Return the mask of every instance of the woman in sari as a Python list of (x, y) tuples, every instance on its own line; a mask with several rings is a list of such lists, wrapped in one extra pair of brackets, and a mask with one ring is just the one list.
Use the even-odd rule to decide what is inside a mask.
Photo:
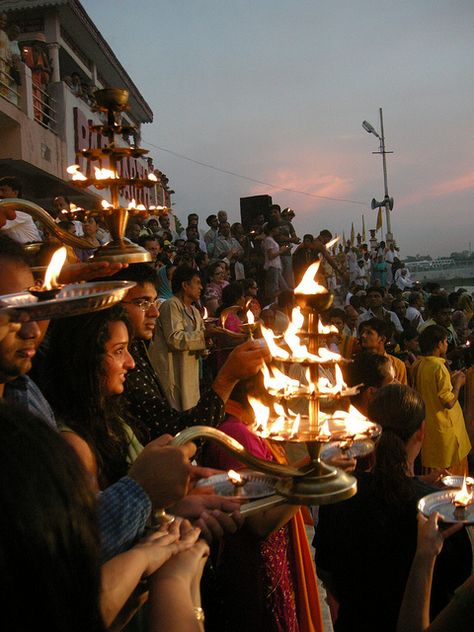
[[(298, 505), (283, 505), (247, 519), (242, 529), (236, 534), (225, 539), (214, 560), (216, 593), (211, 593), (206, 616), (210, 627), (206, 626), (207, 631), (229, 632), (263, 630), (267, 632), (311, 632), (322, 631), (322, 625), (316, 577), (306, 534), (303, 512)], [(251, 427), (255, 419), (246, 394), (251, 394), (261, 399), (266, 397), (261, 373), (254, 377), (238, 383), (226, 405), (226, 417), (219, 429), (237, 440), (253, 455), (269, 461), (287, 462), (283, 452), (252, 432)], [(209, 444), (204, 455), (204, 464), (224, 470), (244, 468), (243, 464), (215, 444)], [(312, 524), (311, 518), (307, 515), (308, 522)]]

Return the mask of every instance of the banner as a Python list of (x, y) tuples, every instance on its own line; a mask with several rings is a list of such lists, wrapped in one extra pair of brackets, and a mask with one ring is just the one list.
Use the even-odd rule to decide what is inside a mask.
[(381, 230), (382, 228), (382, 209), (383, 208), (379, 207), (377, 218), (376, 230)]

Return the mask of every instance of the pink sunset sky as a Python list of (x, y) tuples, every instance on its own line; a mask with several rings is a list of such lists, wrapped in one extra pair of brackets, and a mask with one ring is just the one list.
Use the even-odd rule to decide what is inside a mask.
[(366, 119), (380, 132), (379, 107), (383, 108), (386, 148), (395, 152), (387, 156), (388, 189), (395, 202), (391, 225), (402, 254), (448, 255), (453, 251), (468, 250), (473, 241), (474, 147), (474, 86), (472, 70), (474, 55), (474, 3), (470, 0), (396, 2), (385, 0), (335, 0), (330, 3), (296, 0), (292, 4), (281, 0), (185, 1), (170, 3), (141, 0), (133, 12), (129, 0), (83, 0), (83, 5), (155, 112), (155, 121), (143, 128), (143, 145), (149, 148), (157, 166), (168, 175), (173, 191), (174, 211), (183, 222), (188, 212), (197, 211), (202, 218), (224, 207), (234, 222), (240, 220), (240, 197), (268, 194), (283, 207), (290, 206), (296, 211), (295, 225), (298, 233), (316, 233), (323, 228), (349, 235), (352, 223), (360, 231), (363, 213), (367, 229), (375, 226), (376, 212), (370, 209), (371, 198), (383, 199), (382, 157), (371, 153), (378, 150), (378, 139), (360, 126)]

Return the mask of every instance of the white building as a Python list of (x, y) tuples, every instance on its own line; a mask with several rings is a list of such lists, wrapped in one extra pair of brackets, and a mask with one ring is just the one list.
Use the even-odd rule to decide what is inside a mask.
[[(139, 142), (141, 125), (153, 121), (152, 110), (78, 0), (4, 0), (0, 6), (0, 12), (7, 14), (7, 25), (4, 30), (9, 33), (12, 26), (20, 30), (16, 41), (10, 42), (10, 53), (3, 56), (0, 49), (0, 177), (8, 175), (17, 176), (23, 182), (23, 196), (50, 210), (54, 196), (63, 195), (80, 207), (96, 208), (105, 193), (77, 189), (72, 185), (66, 172), (67, 166), (78, 162), (76, 152), (104, 141), (101, 136), (89, 131), (89, 122), (100, 123), (100, 113), (94, 111), (93, 91), (107, 87), (121, 88), (129, 91), (129, 109), (124, 116), (126, 122), (137, 127), (137, 137), (123, 139), (123, 143)], [(154, 166), (151, 157), (124, 159), (121, 169), (132, 175), (153, 172), (159, 177), (156, 189), (125, 189), (121, 202), (127, 204), (133, 198), (140, 202), (171, 207), (170, 192), (167, 186), (168, 179)], [(17, 46), (22, 60), (15, 62), (11, 52)], [(87, 167), (83, 161), (81, 167), (84, 172)]]

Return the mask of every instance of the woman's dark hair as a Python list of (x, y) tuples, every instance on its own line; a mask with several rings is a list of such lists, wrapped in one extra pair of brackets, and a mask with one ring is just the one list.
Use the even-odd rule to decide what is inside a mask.
[(5, 176), (0, 179), (0, 186), (7, 187), (7, 186), (17, 193), (18, 197), (21, 198), (22, 196), (22, 185), (19, 179), (14, 176)]
[(396, 340), (400, 346), (401, 350), (403, 350), (406, 348), (406, 344), (412, 340), (419, 338), (419, 333), (416, 327), (409, 325), (402, 332), (398, 332), (394, 335)]
[(434, 316), (443, 310), (451, 308), (451, 306), (447, 297), (443, 295), (434, 295), (429, 296), (427, 303), (427, 308), (429, 312), (430, 316)]
[(386, 356), (377, 354), (367, 351), (360, 351), (354, 358), (343, 370), (345, 382), (352, 387), (362, 385), (359, 389), (359, 394), (350, 398), (353, 403), (358, 401), (364, 390), (370, 387), (377, 389), (381, 388), (385, 380), (390, 373), (391, 368), (390, 359)]
[(425, 417), (425, 405), (420, 395), (414, 389), (402, 384), (393, 383), (382, 387), (374, 395), (368, 405), (368, 418), (382, 427), (382, 433), (376, 447), (376, 463), (373, 471), (375, 487), (375, 494), (379, 498), (393, 507), (401, 506), (409, 500), (414, 499), (414, 490), (410, 476), (407, 470), (407, 462), (406, 443), (420, 428)]
[(242, 281), (242, 283), (244, 290), (244, 294), (248, 296), (248, 290), (258, 285), (256, 280), (251, 278), (247, 278)]
[(440, 325), (430, 325), (422, 331), (419, 337), (419, 342), (421, 353), (424, 355), (428, 355), (432, 353), (437, 345), (448, 337), (448, 330)]
[[(25, 409), (0, 402), (0, 475), (2, 482), (0, 493), (0, 571), (2, 591), (2, 618), (7, 629), (27, 631), (45, 629), (51, 632), (105, 632), (99, 605), (100, 585), (100, 540), (96, 511), (96, 498), (74, 451), (57, 432)], [(34, 580), (34, 589), (28, 590), (25, 602), (25, 577)]]
[(195, 276), (200, 277), (199, 273), (196, 269), (191, 267), (187, 265), (178, 265), (175, 271), (171, 281), (171, 286), (173, 294), (176, 294), (182, 290), (182, 284), (185, 282), (190, 282)]
[(68, 428), (76, 432), (87, 442), (97, 458), (99, 487), (103, 488), (113, 483), (126, 474), (129, 465), (127, 459), (130, 439), (125, 429), (119, 397), (108, 395), (105, 390), (104, 372), (102, 367), (105, 354), (105, 346), (110, 337), (109, 324), (115, 322), (123, 322), (127, 327), (130, 340), (134, 336), (127, 312), (120, 304), (109, 309), (89, 314), (56, 320), (51, 328), (50, 347), (45, 360), (46, 382), (42, 389), (60, 421)]
[(146, 263), (136, 263), (123, 268), (111, 277), (104, 277), (104, 280), (112, 278), (114, 280), (126, 280), (135, 282), (137, 285), (142, 286), (146, 283), (150, 283), (156, 287), (157, 283), (156, 271), (152, 266)]
[(208, 253), (203, 251), (199, 250), (195, 256), (195, 261), (198, 266), (201, 266), (208, 256)]
[(250, 406), (248, 396), (252, 396), (258, 399), (263, 403), (270, 406), (270, 402), (273, 401), (265, 387), (263, 374), (260, 370), (257, 374), (241, 380), (237, 382), (232, 391), (229, 399), (238, 402), (243, 408), (247, 408)]
[(239, 281), (235, 281), (228, 284), (222, 291), (222, 297), (221, 308), (225, 308), (234, 305), (236, 305), (238, 300), (244, 297), (244, 290), (242, 285)]

